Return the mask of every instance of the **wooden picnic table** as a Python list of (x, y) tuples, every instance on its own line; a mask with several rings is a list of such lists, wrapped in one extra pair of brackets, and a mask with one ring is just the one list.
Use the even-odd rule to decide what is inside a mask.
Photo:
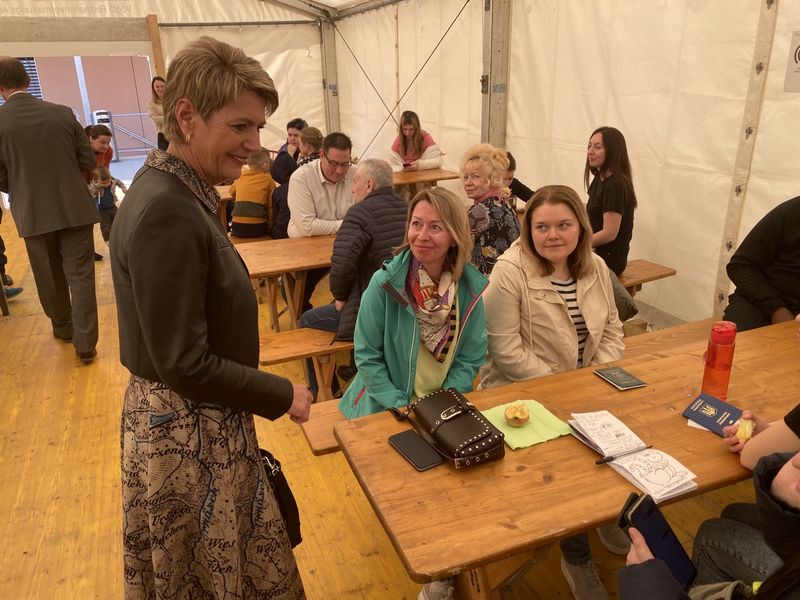
[(630, 295), (634, 296), (636, 292), (640, 291), (643, 284), (665, 278), (675, 276), (677, 272), (674, 268), (668, 267), (642, 259), (634, 259), (628, 261), (625, 270), (619, 278), (620, 283), (624, 286)]
[(460, 177), (459, 173), (441, 168), (433, 169), (398, 171), (393, 172), (393, 182), (396, 190), (399, 194), (402, 188), (407, 187), (408, 193), (412, 196), (418, 191), (424, 187), (436, 186), (438, 181), (458, 179)]
[[(313, 269), (330, 267), (333, 244), (335, 235), (257, 241), (236, 246), (248, 270), (251, 279), (267, 279), (270, 286), (277, 286), (279, 278), (284, 275), (285, 289), (292, 327), (296, 327), (302, 308), (302, 302), (305, 286), (306, 272)], [(279, 331), (275, 299), (270, 297), (270, 312), (275, 331)]]
[[(541, 547), (613, 520), (633, 486), (611, 468), (594, 464), (598, 455), (570, 436), (507, 453), (503, 460), (457, 471), (447, 464), (418, 474), (387, 442), (388, 436), (409, 428), (386, 412), (335, 424), (334, 433), (352, 469), (412, 579), (418, 583), (456, 575), (456, 598), (499, 598), (497, 588)], [(751, 477), (715, 434), (688, 427), (681, 413), (700, 390), (706, 341), (702, 340), (615, 362), (646, 382), (648, 386), (620, 393), (586, 368), (467, 395), (480, 410), (520, 399), (535, 399), (564, 421), (574, 412), (609, 410), (646, 442), (674, 457), (697, 475), (698, 494)], [(780, 418), (798, 403), (800, 345), (796, 338), (797, 324), (792, 321), (738, 334), (728, 400), (769, 420)]]

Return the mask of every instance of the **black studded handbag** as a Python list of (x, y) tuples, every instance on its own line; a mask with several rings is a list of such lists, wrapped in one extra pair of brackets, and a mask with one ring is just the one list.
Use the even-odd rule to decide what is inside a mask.
[(419, 434), (441, 454), (452, 462), (457, 470), (500, 459), (504, 456), (504, 434), (488, 421), (463, 394), (453, 388), (447, 388), (421, 397), (415, 400), (401, 413), (396, 409), (392, 411), (398, 418), (410, 420)]

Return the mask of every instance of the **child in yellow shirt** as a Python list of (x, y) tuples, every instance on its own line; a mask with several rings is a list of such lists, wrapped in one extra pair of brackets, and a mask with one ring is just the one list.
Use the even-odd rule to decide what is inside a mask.
[(259, 152), (253, 153), (248, 159), (248, 169), (242, 172), (241, 176), (233, 182), (230, 188), (230, 192), (235, 201), (233, 212), (231, 232), (234, 236), (245, 237), (258, 237), (267, 235), (270, 229), (271, 216), (271, 197), (276, 185), (269, 172), (271, 162), (268, 150), (262, 148)]

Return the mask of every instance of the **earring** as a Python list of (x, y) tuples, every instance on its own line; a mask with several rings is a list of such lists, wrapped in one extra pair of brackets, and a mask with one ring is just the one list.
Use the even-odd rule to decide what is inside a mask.
[(187, 132), (184, 137), (185, 137), (185, 141), (187, 144), (190, 143), (191, 137), (191, 132)]

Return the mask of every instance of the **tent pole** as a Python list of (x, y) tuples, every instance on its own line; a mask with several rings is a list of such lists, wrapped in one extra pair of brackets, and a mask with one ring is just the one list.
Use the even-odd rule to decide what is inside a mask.
[(483, 37), (483, 57), (484, 73), (481, 79), (481, 91), (483, 95), (481, 126), (481, 140), (499, 148), (505, 148), (506, 127), (508, 103), (507, 85), (509, 70), (509, 51), (511, 0), (484, 0)]
[(157, 76), (165, 77), (166, 71), (160, 37), (157, 15), (153, 14), (148, 14), (146, 18), (149, 36), (152, 48), (152, 52), (156, 73)]
[(337, 58), (335, 40), (335, 25), (330, 21), (320, 21), (321, 44), (322, 50), (322, 72), (323, 78), (326, 127), (328, 133), (340, 131), (340, 121), (338, 89)]
[(719, 317), (726, 308), (731, 287), (726, 268), (738, 245), (743, 209), (746, 202), (748, 184), (752, 166), (755, 144), (763, 106), (764, 95), (766, 91), (770, 56), (775, 34), (778, 5), (771, 0), (762, 0), (751, 67), (749, 84), (747, 90), (738, 146), (728, 199), (718, 264), (713, 307), (713, 315)]

